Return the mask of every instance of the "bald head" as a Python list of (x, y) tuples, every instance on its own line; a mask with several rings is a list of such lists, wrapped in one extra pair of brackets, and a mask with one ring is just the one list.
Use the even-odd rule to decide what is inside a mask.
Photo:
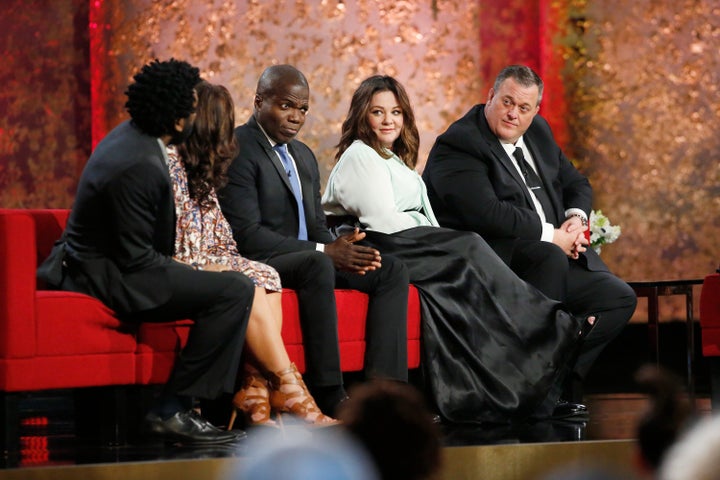
[(276, 65), (268, 68), (263, 72), (258, 82), (254, 103), (255, 110), (254, 117), (267, 135), (274, 141), (278, 143), (288, 143), (295, 137), (304, 124), (309, 105), (309, 88), (306, 78), (301, 72), (291, 65)]
[(258, 81), (256, 90), (256, 94), (263, 96), (269, 96), (276, 95), (279, 91), (283, 91), (292, 86), (301, 86), (309, 90), (308, 83), (303, 73), (293, 66), (285, 64), (286, 65), (274, 65), (267, 68), (261, 75)]

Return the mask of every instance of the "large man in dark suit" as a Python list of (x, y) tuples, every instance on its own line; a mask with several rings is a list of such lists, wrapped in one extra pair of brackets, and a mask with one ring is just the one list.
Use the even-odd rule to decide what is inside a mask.
[(291, 65), (271, 66), (263, 72), (258, 82), (254, 103), (254, 114), (248, 122), (236, 129), (240, 152), (229, 168), (227, 186), (219, 193), (221, 208), (232, 227), (239, 251), (247, 257), (267, 263), (279, 272), (284, 286), (295, 289), (298, 294), (307, 368), (305, 378), (321, 410), (331, 413), (346, 396), (342, 383), (337, 332), (337, 315), (334, 288), (351, 288), (370, 293), (370, 301), (367, 319), (365, 365), (365, 375), (407, 381), (407, 351), (406, 338), (408, 274), (402, 263), (388, 256), (381, 258), (377, 250), (357, 244), (365, 235), (357, 232), (335, 239), (329, 233), (320, 202), (320, 177), (316, 158), (308, 146), (294, 138), (304, 124), (309, 104), (309, 86), (303, 74)]
[(233, 392), (254, 289), (252, 282), (240, 273), (203, 271), (173, 260), (175, 223), (173, 196), (167, 164), (166, 145), (182, 143), (192, 130), (197, 100), (194, 88), (200, 80), (198, 69), (184, 62), (171, 60), (167, 62), (155, 61), (143, 67), (127, 90), (127, 109), (132, 119), (117, 126), (100, 142), (88, 161), (81, 176), (75, 201), (63, 236), (37, 274), (55, 288), (85, 293), (96, 297), (115, 311), (122, 320), (130, 322), (159, 322), (187, 318), (195, 319), (186, 346), (179, 355), (160, 398), (145, 418), (145, 432), (163, 437), (168, 441), (196, 444), (228, 443), (244, 436), (244, 432), (226, 432), (215, 427), (193, 411), (193, 397), (214, 398), (224, 392)]
[(475, 106), (437, 139), (430, 153), (423, 175), (434, 211), (442, 226), (478, 232), (518, 275), (551, 298), (564, 302), (576, 315), (593, 315), (599, 317), (598, 323), (584, 342), (571, 376), (565, 387), (565, 396), (580, 401), (579, 384), (603, 348), (622, 330), (634, 311), (637, 297), (627, 284), (612, 274), (597, 254), (588, 247), (584, 234), (591, 209), (592, 190), (588, 181), (567, 159), (555, 141), (546, 121), (538, 115), (543, 86), (542, 81), (532, 69), (524, 66), (509, 66), (499, 74), (485, 104)]

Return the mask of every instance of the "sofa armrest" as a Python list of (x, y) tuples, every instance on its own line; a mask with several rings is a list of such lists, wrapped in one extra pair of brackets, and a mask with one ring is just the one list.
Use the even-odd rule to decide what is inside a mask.
[(700, 304), (700, 318), (701, 326), (706, 327), (711, 327), (720, 328), (720, 274), (708, 274), (704, 279), (701, 291)]
[(8, 358), (29, 357), (34, 355), (36, 350), (36, 330), (35, 307), (37, 254), (35, 236), (35, 225), (33, 217), (24, 210), (0, 210), (0, 358)]
[(702, 350), (704, 356), (709, 357), (713, 357), (720, 356), (720, 274), (712, 274), (705, 277), (701, 291), (700, 304), (700, 318)]

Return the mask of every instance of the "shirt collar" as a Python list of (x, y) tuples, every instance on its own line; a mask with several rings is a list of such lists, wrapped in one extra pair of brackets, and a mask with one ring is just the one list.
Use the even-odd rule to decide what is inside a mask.
[(512, 156), (516, 148), (522, 148), (523, 152), (527, 152), (527, 148), (524, 142), (523, 136), (521, 136), (516, 142), (515, 144), (509, 143), (501, 142), (501, 145), (508, 155)]
[(168, 152), (167, 145), (159, 138), (157, 138), (157, 141), (160, 147), (165, 165), (169, 164)]
[(262, 126), (258, 121), (257, 124), (261, 131), (264, 135), (270, 144), (272, 149), (273, 148), (279, 144), (273, 140), (266, 132)]

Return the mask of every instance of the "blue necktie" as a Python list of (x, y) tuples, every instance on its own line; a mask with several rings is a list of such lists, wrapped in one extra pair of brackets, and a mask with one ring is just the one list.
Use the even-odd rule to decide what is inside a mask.
[(307, 227), (305, 219), (305, 215), (300, 183), (291, 158), (288, 152), (286, 144), (278, 144), (272, 148), (278, 153), (284, 168), (287, 174), (298, 206), (298, 221), (299, 225), (297, 238), (301, 240), (307, 240)]

